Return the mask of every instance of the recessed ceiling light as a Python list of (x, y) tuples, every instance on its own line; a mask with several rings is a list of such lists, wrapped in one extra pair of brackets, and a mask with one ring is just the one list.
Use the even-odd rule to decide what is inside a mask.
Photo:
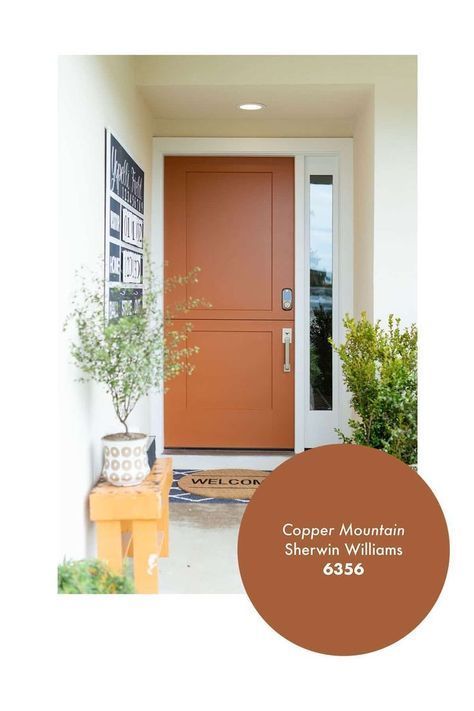
[(259, 103), (244, 103), (239, 106), (240, 109), (248, 111), (255, 111), (260, 110), (266, 108), (265, 104)]

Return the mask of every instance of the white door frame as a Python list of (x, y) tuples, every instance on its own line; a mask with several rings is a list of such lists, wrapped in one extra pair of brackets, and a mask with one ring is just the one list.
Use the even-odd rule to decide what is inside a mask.
[[(294, 354), (295, 370), (295, 454), (305, 449), (305, 430), (309, 405), (309, 359), (308, 355), (309, 301), (309, 236), (307, 224), (306, 168), (305, 158), (334, 159), (336, 166), (338, 188), (335, 197), (337, 204), (334, 209), (338, 217), (337, 234), (334, 235), (335, 247), (339, 256), (335, 299), (337, 306), (334, 323), (339, 324), (344, 313), (352, 313), (353, 303), (353, 140), (348, 138), (167, 138), (155, 137), (153, 141), (151, 248), (152, 257), (156, 265), (164, 265), (164, 197), (163, 193), (164, 177), (164, 157), (168, 155), (197, 156), (282, 156), (293, 157), (295, 161), (295, 346)], [(157, 452), (162, 451), (164, 440), (164, 398), (162, 392), (150, 396), (150, 421), (151, 431), (156, 437)], [(338, 417), (337, 426), (344, 427), (349, 413), (348, 398), (339, 376), (338, 381)], [(340, 335), (338, 329), (333, 332), (337, 340)]]

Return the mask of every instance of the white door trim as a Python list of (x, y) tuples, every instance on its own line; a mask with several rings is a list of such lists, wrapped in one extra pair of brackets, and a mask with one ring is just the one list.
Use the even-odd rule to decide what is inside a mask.
[[(340, 179), (339, 202), (339, 245), (344, 245), (339, 262), (339, 277), (343, 274), (345, 283), (342, 315), (345, 311), (352, 312), (353, 254), (353, 138), (164, 138), (156, 137), (153, 141), (152, 206), (151, 229), (151, 254), (156, 265), (163, 265), (164, 257), (163, 230), (163, 219), (164, 203), (163, 188), (164, 159), (165, 155), (240, 156), (286, 156), (295, 158), (295, 370), (295, 453), (305, 449), (305, 431), (307, 416), (307, 381), (309, 376), (307, 352), (308, 338), (306, 333), (309, 309), (308, 275), (309, 265), (306, 224), (305, 173), (305, 157), (331, 157), (337, 159)], [(150, 395), (150, 430), (156, 437), (157, 453), (163, 450), (164, 435), (163, 429), (164, 403), (163, 393)], [(349, 411), (347, 397), (340, 382), (338, 426), (344, 427)]]
[(348, 414), (349, 400), (343, 384), (339, 359), (336, 353), (332, 351), (332, 379), (333, 387), (331, 410), (310, 410), (310, 353), (308, 347), (310, 324), (310, 272), (309, 268), (310, 256), (310, 175), (332, 175), (333, 182), (332, 215), (332, 263), (333, 279), (332, 302), (332, 336), (338, 344), (344, 338), (342, 322), (345, 313), (352, 313), (353, 305), (353, 243), (350, 231), (344, 228), (344, 215), (347, 221), (350, 212), (344, 202), (349, 186), (343, 186), (346, 172), (339, 156), (306, 156), (304, 169), (306, 202), (305, 211), (305, 285), (303, 290), (305, 343), (304, 356), (305, 361), (304, 378), (305, 447), (309, 447), (339, 442), (335, 428), (345, 429)]

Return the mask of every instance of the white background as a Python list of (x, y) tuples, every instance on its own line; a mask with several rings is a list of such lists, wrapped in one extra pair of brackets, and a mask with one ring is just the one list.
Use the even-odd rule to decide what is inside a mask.
[[(468, 3), (362, 2), (257, 2), (221, 3), (93, 2), (63, 3), (18, 3), (8, 9), (2, 45), (2, 128), (1, 197), (12, 224), (2, 223), (1, 237), (13, 260), (5, 271), (12, 283), (4, 284), (2, 316), (4, 429), (2, 467), (2, 538), (4, 682), (1, 693), (10, 695), (4, 708), (97, 709), (252, 709), (262, 707), (276, 709), (456, 709), (472, 709), (472, 514), (473, 506), (472, 423), (473, 185), (472, 21), (468, 21)], [(56, 436), (60, 415), (57, 404), (57, 292), (55, 280), (40, 277), (51, 272), (57, 250), (52, 223), (56, 190), (56, 71), (57, 53), (95, 53), (150, 53), (419, 54), (420, 104), (419, 242), (420, 408), (421, 472), (442, 503), (451, 533), (452, 559), (446, 587), (430, 616), (409, 637), (380, 652), (358, 657), (327, 657), (299, 649), (273, 632), (258, 616), (245, 596), (55, 596), (57, 496)]]

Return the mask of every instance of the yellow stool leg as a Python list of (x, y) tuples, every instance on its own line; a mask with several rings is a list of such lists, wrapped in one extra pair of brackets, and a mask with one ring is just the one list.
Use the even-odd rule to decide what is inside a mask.
[(168, 557), (169, 553), (169, 503), (167, 495), (162, 504), (162, 513), (161, 517), (158, 522), (158, 530), (162, 532), (163, 536), (163, 542), (161, 547), (161, 551), (160, 555), (163, 557)]
[(122, 549), (121, 526), (120, 521), (97, 521), (97, 548), (98, 558), (108, 564), (111, 569), (117, 573), (121, 573), (123, 561)]
[(159, 558), (158, 541), (158, 532), (156, 520), (139, 520), (133, 522), (132, 526), (133, 530), (133, 556), (135, 589), (137, 593), (158, 593), (158, 562)]

